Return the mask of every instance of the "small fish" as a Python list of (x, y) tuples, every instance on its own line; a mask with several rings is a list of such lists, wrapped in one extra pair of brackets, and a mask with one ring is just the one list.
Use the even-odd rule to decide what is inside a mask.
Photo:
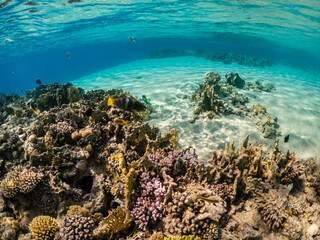
[(70, 56), (70, 53), (68, 51), (66, 54), (67, 59), (69, 60)]
[(93, 111), (91, 107), (89, 107), (82, 113), (82, 117), (91, 116)]
[(284, 141), (286, 144), (289, 140), (289, 137), (290, 135), (289, 134), (284, 137)]
[(150, 98), (145, 95), (142, 95), (142, 96), (141, 100), (148, 104), (148, 105), (152, 105), (150, 101)]
[(41, 114), (40, 113), (40, 110), (38, 109), (34, 103), (30, 103), (29, 105), (30, 109), (31, 110), (37, 115)]
[(122, 98), (114, 99), (110, 96), (109, 95), (108, 102), (108, 106), (110, 106), (112, 105), (120, 109), (126, 110), (129, 111), (142, 111), (146, 109), (145, 105), (141, 102), (132, 97)]
[(114, 119), (114, 122), (122, 126), (126, 125), (129, 123), (123, 119)]
[(204, 200), (202, 201), (212, 202), (210, 203), (218, 202), (218, 200), (214, 197), (210, 196), (212, 197), (204, 197), (199, 195), (198, 198)]
[(135, 44), (137, 41), (135, 37), (134, 37), (128, 37), (130, 41), (134, 42)]
[(40, 78), (36, 78), (36, 83), (40, 85), (41, 83), (42, 85), (42, 80)]

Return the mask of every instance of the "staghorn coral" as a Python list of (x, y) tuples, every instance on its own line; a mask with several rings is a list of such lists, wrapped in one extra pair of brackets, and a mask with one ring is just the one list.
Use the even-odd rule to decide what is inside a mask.
[(29, 229), (34, 237), (38, 240), (50, 240), (54, 238), (55, 234), (58, 230), (58, 225), (55, 219), (51, 217), (47, 216), (38, 216), (33, 219), (29, 226)]
[(162, 182), (159, 177), (150, 177), (149, 172), (143, 172), (140, 176), (139, 181), (139, 185), (133, 192), (133, 198), (132, 202), (134, 203), (132, 208), (131, 215), (134, 219), (135, 222), (139, 229), (146, 230), (147, 226), (152, 222), (154, 223), (162, 217), (162, 202), (165, 196), (166, 190)]
[(68, 215), (63, 219), (63, 223), (61, 228), (60, 231), (60, 236), (63, 240), (67, 240), (71, 239), (76, 240), (89, 240), (93, 238), (93, 230), (95, 226), (95, 224), (91, 217), (85, 217), (77, 215)]
[(131, 225), (132, 219), (131, 219), (129, 211), (126, 210), (122, 207), (120, 207), (113, 211), (112, 211), (110, 215), (101, 221), (100, 220), (99, 226), (95, 229), (93, 234), (95, 238), (100, 239), (105, 239), (108, 237), (110, 240), (113, 236), (113, 235), (123, 230), (128, 228)]
[(43, 174), (38, 172), (36, 168), (32, 167), (33, 168), (24, 168), (20, 166), (15, 168), (10, 172), (8, 173), (6, 177), (1, 183), (1, 189), (5, 197), (10, 198), (14, 197), (16, 194), (21, 193), (25, 194), (31, 192), (38, 184), (41, 180), (43, 176)]

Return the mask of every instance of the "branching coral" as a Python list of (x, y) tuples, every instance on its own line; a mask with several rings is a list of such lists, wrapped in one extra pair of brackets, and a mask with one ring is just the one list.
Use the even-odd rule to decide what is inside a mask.
[(63, 224), (60, 230), (60, 235), (63, 240), (67, 240), (71, 239), (76, 240), (89, 240), (93, 238), (93, 230), (95, 226), (95, 224), (91, 217), (84, 217), (77, 215), (70, 215), (66, 217), (65, 217), (63, 221)]
[(146, 230), (148, 224), (152, 222), (156, 222), (158, 220), (162, 217), (162, 203), (164, 199), (166, 191), (165, 187), (164, 187), (162, 182), (159, 177), (150, 177), (149, 172), (143, 172), (140, 177), (139, 182), (139, 186), (133, 192), (133, 207), (130, 215), (134, 218), (135, 222), (138, 226), (139, 229)]
[(58, 230), (58, 225), (55, 219), (51, 217), (47, 216), (38, 216), (33, 219), (29, 226), (29, 229), (34, 237), (38, 240), (51, 240), (53, 239), (55, 234)]
[(280, 140), (276, 140), (274, 144), (274, 147), (269, 159), (267, 167), (267, 171), (266, 175), (270, 180), (274, 180), (283, 184), (289, 184), (294, 182), (303, 172), (303, 162), (299, 161), (296, 155), (287, 151), (286, 154), (282, 154), (280, 149), (278, 147), (278, 141)]
[(112, 211), (112, 213), (107, 217), (100, 222), (98, 227), (94, 230), (94, 237), (98, 239), (106, 239), (108, 236), (110, 240), (111, 239), (113, 235), (123, 230), (128, 228), (131, 225), (132, 219), (131, 219), (129, 211), (128, 211), (121, 207), (120, 207), (116, 210)]
[(267, 226), (270, 230), (275, 230), (283, 227), (283, 222), (287, 219), (288, 215), (286, 211), (286, 206), (287, 208), (288, 200), (287, 198), (288, 190), (286, 191), (282, 190), (275, 191), (277, 190), (271, 190), (266, 194), (261, 194), (256, 200), (256, 201), (258, 205), (258, 210)]
[(187, 234), (191, 234), (200, 236), (215, 235), (223, 215), (226, 211), (226, 204), (222, 199), (213, 192), (199, 185), (190, 185), (183, 193), (175, 192), (173, 198), (172, 202), (169, 202), (165, 209), (166, 209), (167, 213), (165, 221), (166, 223), (165, 228), (168, 234), (172, 235)]
[(17, 167), (12, 170), (12, 171), (8, 173), (6, 177), (1, 183), (1, 189), (5, 197), (10, 198), (14, 197), (18, 192), (25, 194), (31, 192), (38, 184), (41, 180), (43, 176), (43, 174), (38, 172), (36, 168), (27, 168)]

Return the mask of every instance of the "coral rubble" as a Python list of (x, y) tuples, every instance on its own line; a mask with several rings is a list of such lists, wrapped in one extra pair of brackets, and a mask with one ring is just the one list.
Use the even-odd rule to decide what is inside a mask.
[[(86, 92), (70, 85), (53, 84), (39, 88), (27, 94), (36, 102), (47, 94), (44, 89), (50, 90), (49, 95), (56, 98), (54, 103), (42, 107), (39, 115), (26, 110), (19, 116), (7, 116), (0, 127), (0, 238), (5, 240), (48, 239), (149, 239), (153, 240), (174, 239), (314, 239), (320, 238), (320, 165), (316, 159), (301, 160), (292, 152), (281, 153), (277, 139), (268, 154), (259, 144), (250, 143), (248, 136), (238, 150), (233, 142), (224, 149), (214, 150), (208, 162), (200, 161), (194, 148), (178, 149), (178, 131), (173, 130), (161, 136), (158, 128), (150, 126), (144, 122), (144, 115), (107, 106), (108, 96), (125, 97), (131, 95), (120, 90)], [(234, 111), (243, 107), (245, 113), (249, 115), (251, 110), (241, 103), (247, 98), (234, 92), (226, 82), (222, 84), (219, 74), (210, 72), (205, 75), (205, 81), (193, 96), (203, 108), (216, 114)], [(113, 120), (122, 118), (129, 123), (123, 126)], [(29, 98), (22, 97), (17, 100), (23, 107)], [(263, 107), (257, 107), (256, 112), (267, 113)]]

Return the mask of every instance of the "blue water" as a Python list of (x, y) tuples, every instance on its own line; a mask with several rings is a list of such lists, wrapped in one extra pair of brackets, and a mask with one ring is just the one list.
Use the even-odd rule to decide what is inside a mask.
[[(0, 2), (0, 77), (1, 83), (0, 92), (8, 93), (17, 92), (22, 95), (26, 90), (36, 88), (35, 79), (40, 78), (46, 83), (70, 81), (113, 66), (139, 59), (145, 55), (149, 50), (163, 48), (193, 48), (246, 53), (272, 59), (299, 67), (320, 71), (320, 1), (316, 0), (301, 1), (293, 0), (284, 1), (242, 0), (196, 1), (149, 1), (145, 0), (135, 1), (126, 0), (122, 1), (83, 1), (70, 4), (67, 0), (53, 1), (34, 1), (31, 5), (29, 1), (8, 0)], [(128, 40), (128, 36), (134, 36), (138, 40), (135, 44)], [(66, 58), (66, 52), (70, 52), (70, 60)]]

